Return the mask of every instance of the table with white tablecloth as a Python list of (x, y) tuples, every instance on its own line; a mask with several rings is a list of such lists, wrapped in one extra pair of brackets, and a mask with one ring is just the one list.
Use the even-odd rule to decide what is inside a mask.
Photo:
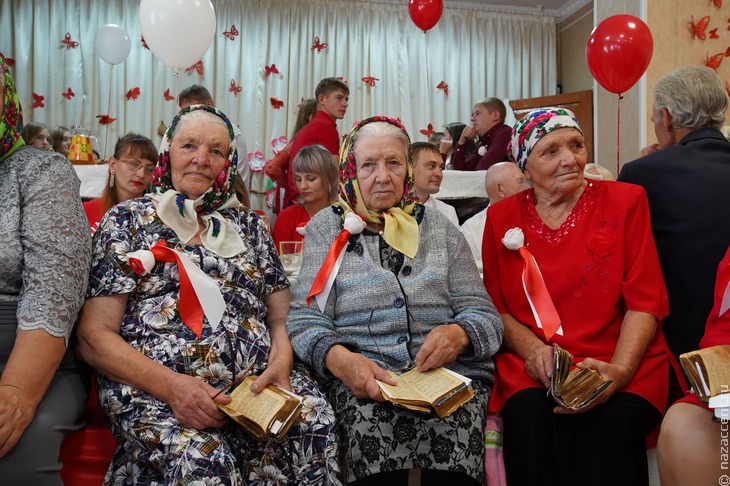
[(80, 165), (73, 165), (81, 182), (80, 193), (82, 199), (91, 199), (100, 197), (107, 183), (108, 175), (108, 164)]
[(443, 173), (443, 178), (440, 191), (434, 195), (437, 199), (446, 200), (476, 198), (487, 198), (485, 179), (486, 170), (474, 171), (446, 170)]
[(474, 171), (446, 170), (443, 173), (443, 178), (440, 191), (432, 196), (447, 203), (455, 208), (460, 224), (470, 217), (479, 212), (486, 207), (488, 203), (485, 181), (486, 170)]

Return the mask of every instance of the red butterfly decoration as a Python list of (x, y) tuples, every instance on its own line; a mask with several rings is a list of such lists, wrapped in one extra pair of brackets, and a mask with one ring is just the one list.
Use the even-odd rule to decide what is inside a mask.
[(68, 100), (72, 100), (70, 99), (75, 96), (75, 94), (70, 87), (69, 87), (67, 91), (65, 92), (63, 92), (60, 94)]
[(445, 95), (448, 95), (448, 91), (449, 87), (447, 83), (444, 82), (446, 81), (442, 81), (437, 85), (437, 89), (443, 89)]
[(270, 102), (273, 108), (278, 110), (284, 106), (284, 102), (283, 101), (273, 97), (271, 99), (270, 97)]
[(421, 129), (420, 132), (422, 134), (428, 138), (429, 137), (435, 133), (435, 130), (433, 130), (433, 127), (431, 123), (429, 123), (427, 127), (427, 129)]
[(724, 83), (726, 91), (726, 92), (730, 98), (730, 85), (728, 85), (728, 81), (726, 80), (725, 79)]
[(297, 108), (300, 108), (302, 103), (304, 102), (304, 98), (302, 96), (301, 99), (299, 103), (297, 104)]
[(12, 66), (15, 64), (15, 60), (12, 58), (7, 57), (2, 53), (0, 51), (0, 57), (2, 57), (5, 61), (5, 62), (8, 66)]
[(715, 39), (719, 38), (719, 35), (717, 33), (718, 28), (715, 28), (709, 31), (710, 40), (711, 39)]
[(338, 79), (342, 81), (346, 84), (348, 84), (348, 81), (344, 80), (344, 77), (342, 76), (337, 76), (337, 80)]
[(275, 74), (280, 74), (279, 70), (278, 69), (275, 64), (270, 65), (272, 66), (265, 66), (265, 78), (268, 78), (272, 73)]
[(204, 66), (202, 60), (199, 60), (198, 62), (187, 68), (185, 69), (186, 73), (190, 74), (193, 70), (197, 71), (199, 75), (203, 76), (204, 68)]
[(729, 46), (725, 52), (724, 56), (726, 57), (730, 57), (730, 48)]
[(138, 87), (134, 87), (126, 92), (125, 96), (127, 100), (136, 100), (140, 94), (140, 88)]
[(60, 43), (65, 45), (67, 51), (68, 50), (78, 47), (79, 43), (71, 39), (71, 35), (67, 32), (64, 37), (64, 39), (60, 41)]
[(149, 46), (147, 44), (143, 36), (140, 36), (140, 38), (142, 45), (145, 49), (149, 50)]
[(718, 9), (720, 9), (722, 6), (722, 0), (710, 0), (710, 3), (714, 4), (714, 6)]
[(239, 35), (239, 32), (234, 24), (233, 26), (232, 24), (230, 31), (224, 31), (223, 36), (227, 37), (230, 40), (235, 40), (235, 37)]
[(706, 66), (712, 69), (716, 72), (720, 65), (724, 57), (724, 52), (719, 52), (721, 53), (716, 54), (711, 57), (707, 53)]
[(693, 39), (698, 38), (702, 40), (706, 40), (706, 35), (705, 31), (708, 25), (711, 16), (706, 16), (701, 18), (695, 23), (693, 15), (691, 17), (692, 19), (690, 23), (691, 38)]
[(321, 53), (322, 50), (328, 47), (328, 43), (320, 43), (320, 40), (318, 36), (315, 36), (314, 42), (311, 48), (312, 50), (316, 49), (317, 53)]
[(170, 94), (170, 90), (168, 87), (164, 93), (164, 97), (166, 101), (170, 101), (175, 100), (175, 97)]
[(45, 97), (34, 92), (32, 93), (33, 99), (32, 108), (34, 108), (45, 107), (45, 106), (43, 102)]
[(361, 78), (363, 82), (367, 84), (368, 86), (373, 87), (375, 86), (376, 81), (379, 81), (379, 79), (371, 76), (369, 76)]
[(235, 98), (236, 97), (238, 96), (236, 95), (242, 91), (242, 87), (237, 85), (235, 82), (235, 80), (231, 79), (230, 84), (228, 91), (233, 93)]
[(99, 123), (103, 125), (107, 125), (115, 121), (116, 121), (116, 119), (111, 117), (107, 114), (103, 114), (105, 115), (98, 115), (95, 117), (99, 119)]

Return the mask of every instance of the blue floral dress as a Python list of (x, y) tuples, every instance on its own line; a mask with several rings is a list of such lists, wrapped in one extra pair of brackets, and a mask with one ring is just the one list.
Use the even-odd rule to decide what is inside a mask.
[[(254, 374), (259, 374), (265, 369), (271, 344), (266, 318), (265, 296), (289, 285), (269, 233), (255, 213), (239, 209), (224, 210), (220, 213), (237, 227), (247, 249), (233, 258), (222, 258), (202, 246), (181, 244), (175, 233), (160, 221), (151, 200), (145, 197), (125, 202), (111, 209), (103, 219), (93, 239), (93, 260), (88, 297), (128, 294), (128, 302), (120, 333), (126, 342), (149, 358), (178, 372), (194, 376), (217, 388), (223, 388), (255, 361)], [(104, 484), (227, 485), (250, 484), (341, 484), (334, 412), (304, 367), (297, 365), (290, 376), (293, 391), (305, 399), (300, 423), (294, 425), (283, 443), (256, 441), (232, 421), (222, 429), (199, 430), (182, 426), (166, 403), (145, 392), (102, 376), (97, 376), (100, 402), (110, 420), (118, 445)], [(126, 253), (150, 248), (161, 239), (170, 247), (183, 252), (219, 285), (227, 308), (215, 332), (205, 318), (200, 340), (181, 320), (178, 312), (179, 286), (178, 266), (173, 263), (157, 262), (149, 274), (138, 276), (126, 262)]]

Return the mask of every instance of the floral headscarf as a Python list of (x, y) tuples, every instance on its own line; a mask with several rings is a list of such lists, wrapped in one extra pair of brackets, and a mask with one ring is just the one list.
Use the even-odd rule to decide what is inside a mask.
[(410, 139), (405, 129), (401, 123), (393, 118), (382, 116), (376, 116), (360, 121), (345, 139), (340, 152), (340, 171), (339, 204), (344, 210), (343, 218), (348, 212), (354, 212), (368, 222), (384, 225), (383, 237), (390, 246), (412, 259), (418, 251), (418, 224), (412, 216), (413, 209), (417, 201), (414, 188), (412, 159), (409, 148), (406, 154), (406, 164), (407, 170), (405, 179), (403, 196), (396, 206), (382, 212), (376, 212), (367, 208), (363, 202), (357, 175), (354, 145), (358, 132), (364, 125), (375, 122), (385, 122), (394, 125), (404, 133), (410, 145)]
[(15, 88), (14, 82), (4, 58), (0, 54), (0, 71), (1, 81), (5, 89), (5, 94), (2, 100), (2, 114), (0, 120), (0, 163), (8, 157), (21, 146), (25, 144), (21, 135), (23, 124), (22, 112)]
[(550, 107), (533, 110), (516, 122), (513, 128), (511, 141), (508, 148), (508, 152), (521, 170), (524, 171), (529, 155), (539, 140), (548, 133), (559, 128), (574, 128), (583, 133), (572, 111), (563, 108)]
[[(198, 216), (202, 218), (206, 226), (201, 236), (202, 245), (222, 257), (231, 257), (243, 251), (244, 246), (239, 234), (218, 211), (240, 205), (235, 195), (234, 186), (237, 175), (236, 166), (238, 157), (231, 122), (223, 112), (209, 105), (201, 104), (188, 107), (180, 111), (173, 119), (164, 135), (153, 176), (151, 197), (158, 202), (157, 212), (162, 221), (173, 229), (184, 244), (191, 240), (199, 230)], [(186, 114), (198, 110), (203, 110), (218, 116), (226, 123), (230, 142), (228, 159), (209, 189), (193, 202), (173, 187), (170, 154), (170, 148), (175, 130), (182, 117)]]

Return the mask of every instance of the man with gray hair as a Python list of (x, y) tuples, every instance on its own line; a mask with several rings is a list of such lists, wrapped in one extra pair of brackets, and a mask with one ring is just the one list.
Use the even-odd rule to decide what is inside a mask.
[[(530, 187), (530, 183), (514, 162), (499, 162), (489, 167), (485, 176), (485, 183), (490, 205)], [(469, 245), (481, 276), (483, 277), (482, 248), (483, 235), (489, 206), (470, 218), (461, 226), (461, 230)]]
[(618, 180), (643, 186), (648, 196), (652, 228), (669, 297), (670, 311), (662, 325), (670, 350), (676, 355), (697, 349), (713, 304), (713, 291), (717, 268), (730, 243), (730, 144), (719, 130), (724, 121), (729, 100), (721, 80), (715, 72), (704, 66), (690, 66), (674, 70), (657, 81), (654, 90), (654, 103), (651, 117), (658, 142), (642, 150), (642, 157), (622, 167)]

